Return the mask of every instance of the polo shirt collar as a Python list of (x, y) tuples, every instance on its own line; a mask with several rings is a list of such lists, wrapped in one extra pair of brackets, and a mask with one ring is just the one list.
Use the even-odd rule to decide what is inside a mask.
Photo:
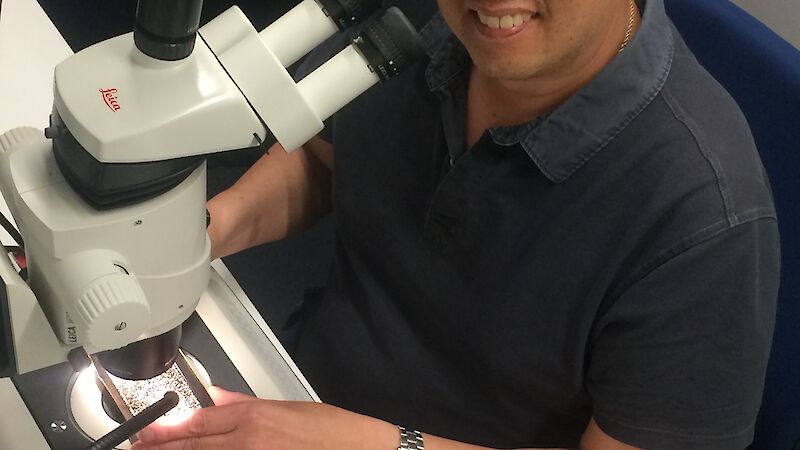
[[(665, 82), (671, 66), (674, 44), (671, 25), (664, 9), (663, 0), (646, 0), (640, 27), (628, 46), (587, 84), (548, 115), (517, 126), (496, 127), (489, 130), (495, 143), (504, 146), (520, 144), (544, 175), (554, 182), (562, 182), (568, 178), (617, 136), (656, 96)], [(456, 89), (455, 82), (468, 83), (468, 77), (462, 75), (472, 67), (469, 57), (463, 46), (452, 33), (439, 12), (421, 30), (422, 39), (430, 60), (425, 75), (429, 87), (433, 92)]]

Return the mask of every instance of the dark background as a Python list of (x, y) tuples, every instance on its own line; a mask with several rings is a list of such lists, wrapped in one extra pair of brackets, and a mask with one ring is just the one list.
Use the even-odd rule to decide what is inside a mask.
[[(90, 45), (108, 38), (132, 31), (135, 18), (137, 0), (40, 0), (39, 3), (70, 46), (75, 52)], [(299, 2), (299, 0), (251, 0), (231, 1), (207, 0), (203, 3), (201, 26), (235, 4), (248, 16), (259, 31)]]
[[(327, 277), (333, 245), (332, 221), (330, 217), (300, 235), (278, 242), (264, 245), (224, 258), (224, 262), (270, 326), (280, 338), (282, 326), (291, 309), (301, 301), (306, 291), (323, 285)], [(77, 51), (108, 38), (133, 31), (137, 0), (39, 0), (40, 4), (73, 51)], [(201, 26), (235, 4), (249, 17), (256, 29), (260, 30), (297, 4), (299, 0), (218, 1), (206, 0), (203, 5)], [(247, 168), (247, 157), (235, 164), (218, 164), (213, 160), (209, 162), (208, 190), (210, 197), (232, 184)]]

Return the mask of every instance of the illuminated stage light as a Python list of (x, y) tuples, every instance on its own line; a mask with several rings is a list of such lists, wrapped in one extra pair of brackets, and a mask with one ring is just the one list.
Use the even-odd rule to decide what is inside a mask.
[[(108, 374), (133, 416), (162, 398), (167, 391), (175, 391), (179, 396), (179, 404), (156, 422), (163, 425), (174, 425), (180, 423), (190, 417), (193, 411), (202, 407), (201, 403), (190, 387), (182, 370), (176, 362), (172, 367), (162, 374), (147, 380), (127, 380)], [(98, 382), (97, 368), (93, 364), (74, 376), (69, 393), (70, 409), (76, 424), (89, 437), (95, 441), (119, 425), (105, 410), (102, 403), (102, 392)], [(206, 387), (212, 384), (208, 373), (199, 361), (191, 355), (181, 352), (197, 379)], [(126, 440), (118, 449), (130, 449), (130, 443)]]

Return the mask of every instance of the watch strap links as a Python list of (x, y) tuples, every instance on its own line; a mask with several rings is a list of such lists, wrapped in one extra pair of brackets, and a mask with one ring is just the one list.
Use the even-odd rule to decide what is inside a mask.
[(424, 450), (424, 446), (422, 433), (418, 431), (414, 430), (409, 430), (402, 426), (398, 426), (400, 434), (400, 444), (397, 450)]

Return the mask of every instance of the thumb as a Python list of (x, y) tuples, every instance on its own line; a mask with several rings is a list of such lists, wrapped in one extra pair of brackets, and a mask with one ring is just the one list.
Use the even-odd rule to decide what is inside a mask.
[(222, 388), (215, 386), (209, 386), (208, 392), (215, 404), (219, 406), (228, 404), (252, 401), (256, 400), (256, 398), (252, 396), (237, 392), (228, 391)]

